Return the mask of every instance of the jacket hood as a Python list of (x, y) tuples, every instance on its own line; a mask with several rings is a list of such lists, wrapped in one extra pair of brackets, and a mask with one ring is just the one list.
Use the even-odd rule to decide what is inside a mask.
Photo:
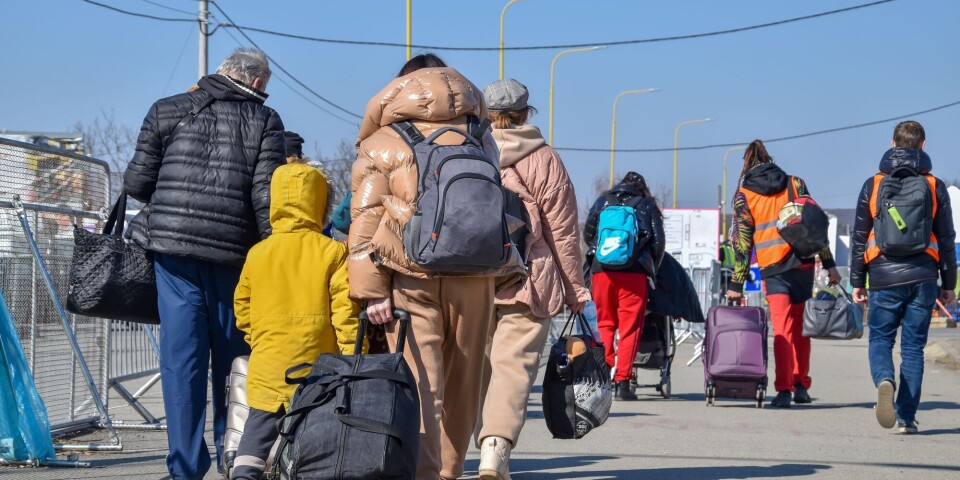
[(505, 129), (493, 129), (492, 132), (493, 137), (500, 151), (500, 163), (501, 167), (508, 167), (516, 163), (544, 145), (545, 141), (538, 127), (528, 124), (522, 126)]
[(780, 167), (773, 163), (765, 163), (759, 165), (748, 171), (743, 180), (743, 188), (762, 195), (769, 195), (780, 192), (787, 188), (788, 176)]
[(624, 183), (620, 183), (616, 185), (605, 194), (610, 195), (610, 194), (621, 197), (625, 196), (629, 197), (644, 196), (643, 192), (631, 185)]
[(310, 231), (322, 234), (324, 218), (328, 201), (328, 186), (326, 177), (316, 168), (302, 164), (288, 164), (277, 168), (274, 172), (271, 185), (270, 221), (274, 234)]
[(199, 80), (198, 85), (201, 90), (205, 91), (218, 100), (225, 101), (243, 101), (248, 100), (263, 104), (268, 96), (265, 92), (258, 90), (239, 81), (223, 75), (217, 74), (205, 76)]
[(394, 80), (369, 100), (360, 128), (358, 143), (370, 136), (382, 127), (406, 120), (416, 120), (430, 122), (444, 122), (466, 115), (472, 115), (486, 119), (487, 112), (483, 102), (481, 90), (452, 67), (420, 69)]
[(922, 149), (906, 148), (891, 148), (885, 152), (880, 162), (879, 168), (881, 172), (889, 174), (898, 167), (910, 167), (918, 171), (919, 175), (929, 173), (932, 169), (932, 162), (929, 156)]

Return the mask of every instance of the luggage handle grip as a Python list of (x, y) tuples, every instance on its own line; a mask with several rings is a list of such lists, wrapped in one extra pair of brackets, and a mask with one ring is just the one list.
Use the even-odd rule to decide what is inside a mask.
[[(408, 312), (400, 309), (393, 309), (392, 316), (400, 323), (399, 328), (397, 342), (396, 353), (403, 353), (406, 339), (407, 328), (410, 321), (410, 316)], [(367, 326), (369, 322), (369, 316), (365, 310), (360, 312), (358, 317), (359, 321), (359, 325), (355, 347), (355, 354), (362, 354), (362, 348)]]
[(313, 363), (306, 362), (293, 366), (286, 370), (285, 375), (285, 383), (292, 385), (300, 385), (306, 382), (306, 377), (301, 377), (291, 378), (291, 375), (296, 372), (313, 366)]

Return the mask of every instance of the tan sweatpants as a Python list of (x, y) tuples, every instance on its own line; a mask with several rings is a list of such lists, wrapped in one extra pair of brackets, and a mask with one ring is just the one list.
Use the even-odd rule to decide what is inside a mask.
[[(487, 338), (494, 311), (494, 279), (479, 277), (451, 277), (426, 280), (395, 274), (393, 280), (393, 300), (395, 307), (407, 311), (412, 319), (403, 356), (410, 366), (417, 383), (421, 406), (421, 433), (417, 480), (455, 479), (462, 475), (465, 457), (479, 412), (481, 379)], [(397, 323), (391, 322), (386, 329), (391, 350), (396, 349)]]
[(540, 359), (549, 331), (549, 318), (536, 318), (527, 305), (520, 303), (512, 305), (500, 305), (496, 307), (497, 320), (488, 349), (489, 363), (485, 363), (482, 411), (477, 428), (477, 443), (487, 436), (497, 436), (509, 440), (515, 448), (525, 420), (529, 396), (538, 372)]

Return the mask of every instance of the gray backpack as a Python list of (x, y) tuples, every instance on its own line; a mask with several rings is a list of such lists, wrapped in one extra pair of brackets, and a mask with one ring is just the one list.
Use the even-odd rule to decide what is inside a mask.
[[(420, 266), (430, 271), (457, 273), (477, 273), (504, 266), (509, 259), (512, 247), (504, 215), (505, 197), (497, 159), (482, 147), (482, 136), (489, 126), (489, 121), (479, 122), (476, 117), (468, 117), (468, 132), (450, 127), (440, 128), (427, 138), (409, 121), (390, 125), (410, 147), (413, 152), (418, 169), (418, 194), (415, 213), (404, 229), (402, 235), (407, 255)], [(441, 145), (434, 143), (441, 134), (453, 131), (465, 138), (461, 145)]]
[(925, 177), (910, 167), (900, 167), (884, 177), (879, 184), (877, 195), (877, 209), (874, 228), (878, 248), (885, 255), (895, 257), (906, 257), (923, 253), (929, 245), (933, 222), (933, 194)]

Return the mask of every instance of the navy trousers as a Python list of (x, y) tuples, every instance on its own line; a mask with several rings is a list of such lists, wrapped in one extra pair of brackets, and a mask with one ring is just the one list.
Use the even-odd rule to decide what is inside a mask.
[(206, 419), (208, 364), (211, 368), (213, 419), (213, 433), (218, 470), (222, 453), (222, 441), (226, 426), (225, 385), (234, 357), (248, 355), (250, 351), (235, 323), (233, 299), (241, 268), (168, 255), (156, 254), (155, 267), (161, 323), (159, 343), (161, 380), (166, 417), (169, 454), (166, 461), (169, 473), (175, 479), (202, 479), (212, 463), (204, 436)]

